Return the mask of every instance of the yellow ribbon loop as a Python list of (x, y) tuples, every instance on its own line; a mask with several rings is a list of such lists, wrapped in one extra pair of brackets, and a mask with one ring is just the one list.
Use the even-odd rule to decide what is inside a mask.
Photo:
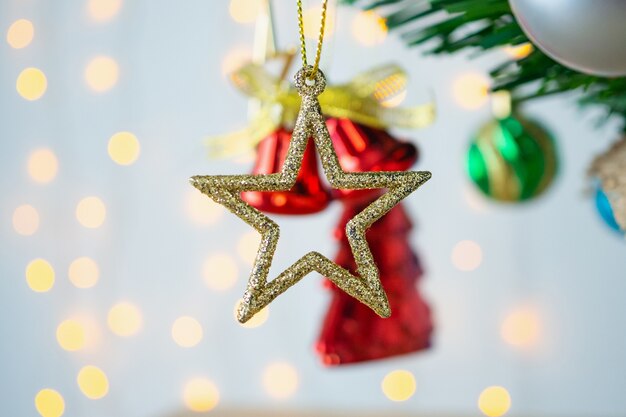
[[(434, 102), (412, 107), (398, 108), (386, 107), (381, 103), (386, 99), (404, 91), (407, 83), (407, 75), (398, 65), (388, 64), (370, 70), (358, 75), (348, 83), (328, 87), (319, 97), (322, 113), (327, 117), (346, 118), (367, 126), (382, 129), (393, 128), (405, 128), (410, 129), (423, 128), (433, 123), (436, 114)], [(283, 80), (270, 74), (262, 65), (248, 64), (231, 74), (231, 78), (235, 86), (246, 95), (257, 99), (262, 103), (261, 108), (248, 127), (239, 131), (209, 138), (207, 142), (210, 156), (214, 158), (228, 157), (251, 150), (264, 138), (282, 126), (294, 125), (300, 106), (300, 98), (295, 88)]]

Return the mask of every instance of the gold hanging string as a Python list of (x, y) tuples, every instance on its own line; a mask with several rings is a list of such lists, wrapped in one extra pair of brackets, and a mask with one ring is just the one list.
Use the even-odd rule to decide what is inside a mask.
[[(308, 79), (314, 79), (318, 72), (321, 55), (324, 35), (326, 22), (328, 0), (323, 0), (322, 2), (321, 19), (319, 35), (314, 64), (311, 72), (308, 76)], [(298, 21), (300, 40), (300, 45), (303, 67), (308, 66), (306, 51), (306, 45), (304, 27), (304, 20), (303, 15), (302, 0), (297, 0), (297, 5)]]

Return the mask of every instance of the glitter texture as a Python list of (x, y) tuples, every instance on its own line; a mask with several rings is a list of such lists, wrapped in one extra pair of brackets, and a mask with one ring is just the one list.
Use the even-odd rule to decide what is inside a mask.
[[(297, 118), (288, 152), (281, 172), (264, 175), (235, 175), (193, 176), (190, 182), (203, 193), (235, 214), (259, 232), (262, 238), (243, 299), (237, 313), (238, 320), (243, 323), (308, 274), (315, 271), (325, 276), (344, 291), (366, 305), (382, 317), (389, 317), (391, 312), (387, 298), (379, 278), (379, 272), (365, 237), (366, 230), (376, 221), (386, 214), (398, 203), (431, 178), (431, 172), (344, 172), (339, 163), (317, 98), (324, 90), (326, 83), (323, 73), (318, 70), (313, 81), (307, 80), (307, 75), (311, 73), (312, 67), (306, 66), (295, 75), (295, 85), (302, 98), (302, 105)], [(347, 223), (346, 233), (357, 267), (358, 277), (317, 252), (309, 252), (268, 283), (268, 275), (279, 238), (279, 226), (268, 217), (242, 200), (239, 194), (244, 191), (289, 191), (295, 183), (309, 138), (313, 138), (326, 176), (331, 186), (336, 189), (358, 190), (363, 189), (389, 189), (385, 193)]]

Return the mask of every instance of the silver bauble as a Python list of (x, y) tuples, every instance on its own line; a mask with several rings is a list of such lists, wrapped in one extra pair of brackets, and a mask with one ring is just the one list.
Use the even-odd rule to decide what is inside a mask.
[(536, 46), (553, 59), (565, 66), (587, 74), (612, 77), (626, 75), (626, 0), (509, 0), (513, 12), (523, 30)]

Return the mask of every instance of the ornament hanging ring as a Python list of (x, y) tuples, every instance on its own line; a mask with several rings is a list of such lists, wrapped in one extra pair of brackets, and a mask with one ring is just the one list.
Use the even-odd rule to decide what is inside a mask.
[[(305, 75), (311, 80), (315, 79), (318, 72), (322, 49), (323, 41), (325, 30), (328, 0), (322, 0), (320, 28), (314, 64), (310, 73)], [(306, 43), (304, 29), (304, 22), (302, 4), (302, 0), (297, 0), (298, 25), (300, 38), (300, 46), (303, 68), (308, 66), (306, 51)]]
[[(297, 72), (294, 77), (294, 81), (295, 87), (302, 97), (311, 96), (315, 97), (321, 94), (324, 90), (326, 86), (326, 78), (321, 70), (314, 71), (314, 67), (310, 65), (306, 65)], [(309, 78), (310, 74), (314, 74), (314, 78)]]

